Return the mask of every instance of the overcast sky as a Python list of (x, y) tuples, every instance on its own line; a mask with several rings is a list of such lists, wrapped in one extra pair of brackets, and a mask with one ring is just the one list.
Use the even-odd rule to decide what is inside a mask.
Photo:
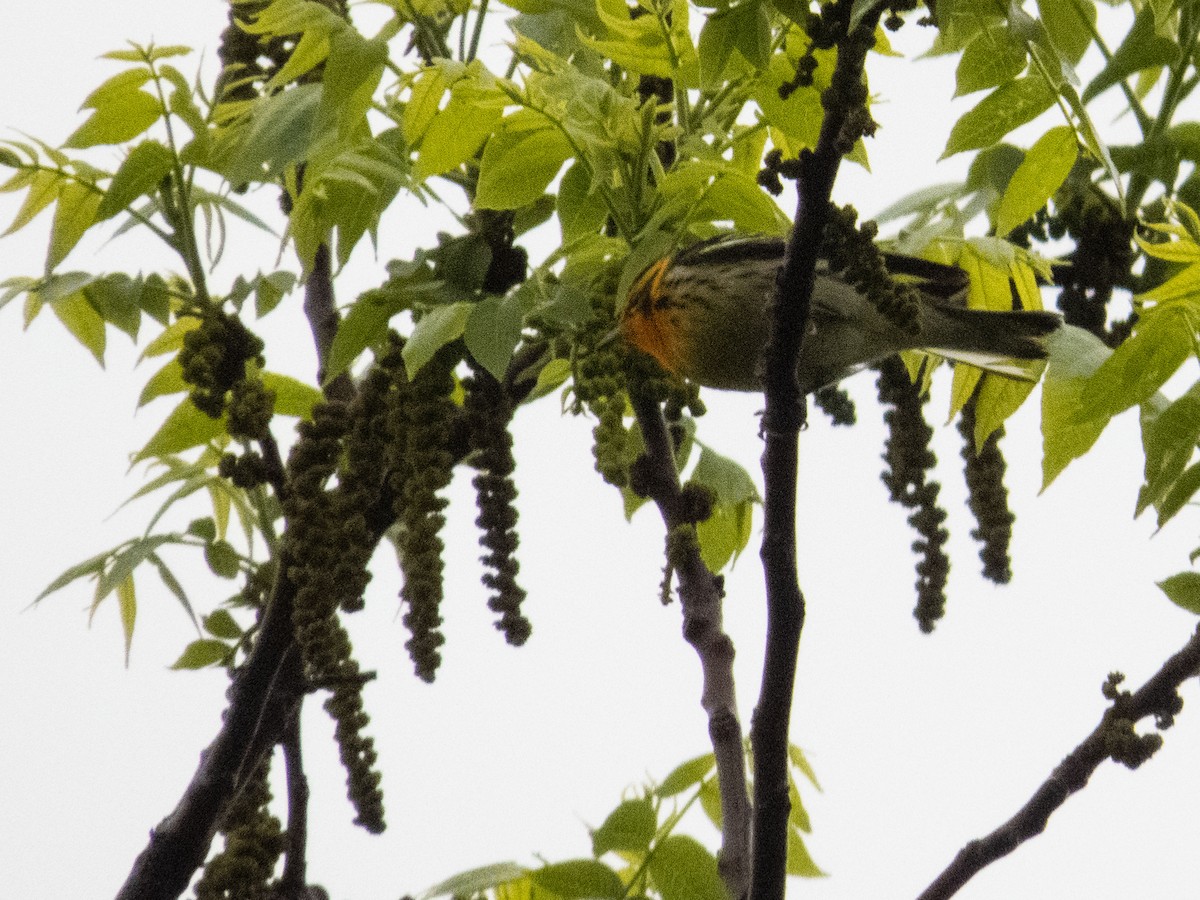
[[(817, 415), (802, 440), (799, 560), (809, 614), (803, 638), (793, 732), (822, 779), (824, 794), (804, 793), (815, 826), (809, 849), (831, 878), (792, 886), (792, 895), (829, 900), (915, 897), (964, 843), (1006, 820), (1097, 721), (1103, 709), (1099, 684), (1115, 668), (1138, 684), (1187, 639), (1195, 619), (1168, 604), (1153, 583), (1185, 567), (1195, 532), (1186, 513), (1162, 535), (1131, 517), (1140, 471), (1136, 417), (1123, 416), (1090, 454), (1041, 497), (1036, 395), (1019, 414), (1005, 443), (1016, 523), (1013, 584), (1000, 589), (980, 579), (963, 496), (956, 430), (942, 429), (935, 440), (952, 538), (948, 614), (933, 636), (920, 635), (912, 618), (913, 536), (878, 480), (883, 435), (866, 375), (850, 383), (861, 403), (859, 427), (834, 431)], [(380, 673), (365, 693), (384, 773), (389, 830), (376, 838), (352, 828), (329, 722), (314, 702), (304, 725), (313, 798), (309, 873), (338, 899), (381, 900), (419, 891), (457, 870), (501, 860), (564, 859), (589, 853), (588, 833), (627, 792), (708, 748), (697, 662), (679, 635), (679, 607), (658, 605), (662, 526), (650, 509), (624, 524), (619, 496), (593, 473), (588, 422), (562, 418), (553, 398), (519, 414), (516, 433), (524, 583), (535, 636), (515, 651), (494, 631), (479, 576), (469, 478), (458, 478), (451, 491), (444, 663), (432, 687), (413, 678), (397, 613), (398, 576), (387, 551), (379, 554), (366, 612), (349, 620), (362, 666)], [(29, 603), (60, 570), (140, 532), (154, 506), (143, 501), (113, 514), (145, 476), (127, 462), (171, 407), (165, 400), (135, 413), (136, 396), (154, 368), (114, 333), (105, 372), (46, 313), (25, 334), (15, 305), (0, 317), (0, 396), (7, 424), (0, 446), (0, 520), (5, 736), (0, 742), (0, 882), (12, 898), (105, 897), (114, 894), (152, 826), (171, 809), (217, 727), (227, 680), (222, 672), (178, 673), (166, 669), (194, 634), (172, 598), (149, 578), (140, 583), (139, 623), (130, 666), (125, 668), (115, 606), (103, 606), (87, 629), (88, 589), (75, 587), (30, 610)], [(1157, 757), (1136, 775), (1110, 764), (1052, 820), (1047, 833), (989, 869), (960, 894), (963, 898), (1192, 896), (1195, 874), (1194, 845), (1200, 719), (1189, 706)], [(130, 40), (193, 44), (211, 67), (226, 7), (220, 3), (43, 0), (9, 9), (0, 42), (0, 125), (60, 143), (77, 125), (78, 102), (116, 67), (95, 57)], [(915, 186), (962, 177), (964, 159), (936, 165), (954, 105), (946, 67), (923, 63), (911, 89), (909, 65), (871, 61), (882, 126), (870, 149), (873, 173), (849, 170), (836, 195), (870, 214)], [(751, 548), (728, 579), (727, 624), (738, 648), (737, 675), (743, 726), (748, 726), (760, 672), (763, 596), (755, 533)], [(710, 394), (701, 437), (758, 475), (757, 397)], [(430, 243), (438, 222), (408, 208), (385, 222), (379, 257), (361, 247), (338, 290), (343, 301), (380, 278), (384, 261)], [(269, 367), (311, 378), (313, 355), (294, 298), (263, 323)], [(172, 264), (129, 238), (81, 246), (69, 266), (103, 272)], [(47, 220), (0, 244), (0, 279), (40, 272)], [(213, 283), (275, 266), (275, 245), (240, 231)], [(193, 599), (205, 611), (234, 591), (229, 583), (200, 582)], [(943, 383), (930, 407), (936, 420), (948, 406)], [(17, 205), (3, 195), (0, 216), (6, 225)], [(694, 833), (714, 847), (716, 834), (700, 822)], [(181, 529), (195, 510), (170, 522)]]

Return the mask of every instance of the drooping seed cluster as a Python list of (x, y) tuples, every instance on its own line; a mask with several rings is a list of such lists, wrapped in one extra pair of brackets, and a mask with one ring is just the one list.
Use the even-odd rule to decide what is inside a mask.
[(272, 797), (268, 783), (269, 757), (257, 768), (226, 812), (219, 827), (224, 839), (224, 848), (207, 862), (195, 889), (196, 900), (269, 900), (273, 896), (272, 877), (284, 847), (284, 837), (280, 821), (268, 811)]
[(514, 411), (500, 385), (493, 376), (480, 367), (475, 367), (471, 377), (464, 382), (466, 410), (470, 428), (471, 463), (479, 471), (473, 481), (477, 496), (478, 516), (475, 523), (481, 530), (480, 543), (487, 552), (481, 559), (488, 570), (483, 576), (483, 584), (493, 591), (488, 603), (489, 608), (500, 616), (496, 625), (509, 643), (518, 646), (527, 641), (532, 627), (520, 608), (527, 594), (516, 581), (519, 565), (515, 556), (519, 541), (517, 531), (516, 488), (512, 478), (515, 467), (509, 428)]
[(977, 527), (971, 531), (971, 536), (981, 544), (979, 555), (983, 564), (982, 575), (995, 583), (1007, 584), (1012, 576), (1009, 549), (1015, 517), (1008, 506), (1008, 494), (1004, 482), (1006, 463), (998, 443), (1005, 433), (1002, 426), (990, 435), (979, 450), (975, 450), (976, 394), (963, 408), (958, 425), (964, 444), (961, 454), (964, 461), (964, 472), (968, 493), (968, 505), (977, 522)]
[(918, 555), (916, 589), (918, 602), (913, 612), (922, 631), (929, 632), (943, 615), (946, 601), (945, 590), (950, 563), (944, 549), (949, 534), (943, 525), (947, 515), (937, 504), (940, 484), (928, 480), (928, 474), (937, 461), (929, 446), (932, 430), (925, 420), (922, 412), (923, 400), (919, 386), (912, 383), (902, 362), (895, 356), (882, 362), (877, 385), (881, 404), (890, 406), (883, 416), (890, 430), (883, 457), (886, 467), (882, 477), (893, 501), (913, 511), (907, 519), (919, 535), (912, 548)]

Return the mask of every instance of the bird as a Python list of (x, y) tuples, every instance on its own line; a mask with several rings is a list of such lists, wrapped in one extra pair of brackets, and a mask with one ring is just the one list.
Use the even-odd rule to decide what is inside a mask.
[[(785, 253), (785, 240), (772, 236), (725, 234), (697, 242), (651, 263), (633, 280), (624, 307), (619, 311), (618, 331), (627, 344), (653, 357), (665, 370), (710, 388), (737, 391), (762, 391), (759, 363), (769, 334), (767, 309)], [(959, 268), (901, 254), (883, 254), (890, 275), (903, 277), (917, 289), (916, 329), (907, 329), (882, 314), (861, 291), (831, 271), (824, 259), (817, 266), (809, 318), (796, 371), (802, 393), (811, 393), (902, 350), (924, 350), (1011, 378), (1035, 381), (1039, 370), (1029, 363), (1047, 358), (1046, 338), (1061, 326), (1059, 315), (1041, 310), (990, 311), (966, 308), (969, 277)]]

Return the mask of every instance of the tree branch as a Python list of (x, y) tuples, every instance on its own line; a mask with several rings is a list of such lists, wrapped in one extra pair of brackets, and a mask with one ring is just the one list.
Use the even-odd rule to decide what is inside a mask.
[(354, 384), (345, 371), (326, 384), (326, 366), (330, 350), (338, 329), (340, 318), (336, 308), (332, 279), (330, 252), (327, 244), (323, 243), (317, 247), (312, 267), (305, 284), (304, 312), (312, 332), (318, 358), (317, 378), (329, 400), (349, 401), (354, 396)]
[(301, 900), (306, 897), (307, 891), (306, 855), (308, 806), (310, 791), (303, 767), (299, 706), (285, 728), (281, 744), (283, 750), (286, 772), (288, 818), (286, 832), (287, 839), (285, 861), (279, 884), (279, 894), (281, 898), (295, 898)]
[[(1021, 844), (1043, 832), (1051, 815), (1074, 793), (1085, 787), (1094, 771), (1107, 759), (1112, 758), (1134, 768), (1149, 757), (1162, 741), (1158, 734), (1139, 736), (1133, 732), (1133, 724), (1148, 716), (1157, 716), (1159, 729), (1169, 726), (1182, 704), (1177, 692), (1182, 683), (1200, 673), (1200, 628), (1181, 649), (1167, 660), (1158, 671), (1135, 692), (1116, 695), (1097, 726), (1053, 771), (1022, 808), (1010, 819), (987, 836), (964, 845), (952, 862), (920, 896), (918, 900), (943, 900), (952, 896), (983, 868), (1017, 849)], [(1105, 694), (1114, 694), (1116, 678), (1110, 677)]]
[[(816, 150), (801, 154), (796, 217), (768, 311), (771, 320), (763, 365), (765, 408), (762, 425), (765, 446), (762, 461), (765, 484), (764, 525), (761, 555), (766, 581), (767, 623), (766, 646), (760, 696), (752, 718), (751, 741), (754, 753), (754, 834), (751, 896), (756, 900), (782, 900), (785, 892), (788, 816), (790, 811), (788, 772), (788, 737), (799, 641), (805, 617), (805, 602), (798, 581), (796, 543), (796, 477), (798, 462), (798, 435), (807, 415), (796, 372), (813, 292), (817, 260), (828, 215), (829, 200), (841, 158), (858, 138), (851, 115), (864, 108), (865, 92), (862, 74), (880, 12), (869, 12), (856, 30), (839, 41), (837, 61), (831, 84), (822, 97), (825, 113)], [(852, 7), (844, 2), (840, 8), (843, 33)]]
[[(749, 884), (750, 838), (750, 803), (747, 789), (741, 727), (737, 711), (733, 674), (734, 646), (722, 626), (722, 601), (724, 594), (722, 580), (708, 570), (694, 545), (674, 563), (683, 616), (683, 636), (699, 656), (703, 681), (701, 704), (708, 716), (709, 737), (715, 754), (722, 809), (722, 847), (719, 857), (719, 871), (732, 897), (745, 898)], [(643, 472), (651, 499), (656, 503), (668, 531), (689, 524), (683, 512), (680, 487), (671, 442), (659, 404), (642, 394), (630, 397), (644, 441)]]
[(149, 844), (138, 856), (124, 885), (117, 895), (117, 900), (162, 900), (179, 896), (205, 861), (221, 817), (239, 787), (238, 774), (254, 769), (249, 752), (272, 693), (271, 688), (287, 652), (296, 653), (290, 614), (296, 589), (284, 574), (288, 568), (283, 560), (253, 649), (228, 690), (229, 702), (220, 731), (201, 757), (201, 763), (175, 809), (151, 832)]

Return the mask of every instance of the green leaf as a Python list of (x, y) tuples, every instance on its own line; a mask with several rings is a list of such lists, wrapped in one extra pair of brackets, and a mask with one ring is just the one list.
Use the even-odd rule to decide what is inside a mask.
[(638, 853), (646, 852), (657, 830), (657, 816), (654, 804), (649, 797), (624, 801), (610, 813), (601, 826), (592, 833), (593, 855), (598, 858), (611, 851)]
[(283, 297), (294, 289), (297, 279), (294, 273), (286, 271), (276, 271), (265, 276), (261, 275), (254, 280), (255, 305), (255, 313), (257, 318), (262, 318), (271, 312), (281, 301)]
[(367, 39), (354, 28), (341, 28), (330, 39), (330, 50), (322, 75), (323, 90), (320, 114), (322, 119), (338, 123), (338, 132), (344, 135), (361, 126), (371, 102), (372, 96), (380, 81), (388, 54), (386, 41), (376, 39)]
[(201, 517), (190, 522), (186, 530), (188, 534), (193, 535), (200, 538), (207, 543), (214, 541), (217, 536), (216, 524), (213, 518), (209, 517)]
[[(60, 190), (66, 185), (70, 183), (61, 173), (53, 171), (39, 171), (30, 174), (25, 178), (26, 173), (21, 173), (16, 177), (21, 180), (21, 186), (28, 186), (26, 197), (12, 222), (6, 230), (4, 236), (15, 233), (29, 223), (43, 210), (58, 199)], [(7, 185), (13, 185), (12, 180)]]
[(96, 211), (95, 219), (97, 223), (110, 218), (128, 207), (140, 197), (153, 194), (164, 177), (171, 172), (174, 165), (174, 158), (169, 149), (157, 141), (147, 140), (132, 148), (113, 177)]
[(160, 47), (156, 47), (152, 44), (146, 48), (134, 43), (134, 49), (126, 51), (110, 51), (101, 55), (101, 58), (143, 63), (148, 62), (154, 62), (162, 59), (191, 54), (193, 49), (184, 45), (168, 45)]
[(715, 766), (715, 756), (711, 753), (706, 753), (685, 762), (676, 767), (663, 781), (654, 792), (660, 797), (664, 798), (676, 795), (701, 782), (712, 772)]
[(540, 198), (574, 150), (560, 129), (542, 115), (531, 110), (521, 110), (504, 119), (486, 144), (480, 164), (478, 188), (475, 200), (476, 208), (501, 209), (514, 209), (531, 203)]
[(115, 551), (115, 550), (106, 551), (66, 569), (49, 584), (35, 599), (35, 603), (39, 602), (48, 596), (80, 578), (91, 577), (98, 577), (102, 573), (106, 563)]
[(618, 875), (608, 866), (596, 860), (581, 859), (552, 864), (530, 872), (531, 879), (536, 886), (567, 900), (575, 898), (610, 898), (616, 900), (625, 896), (624, 886)]
[(220, 133), (213, 147), (213, 167), (234, 184), (268, 181), (280, 174), (287, 165), (306, 158), (315, 135), (314, 125), (322, 94), (321, 84), (301, 84), (300, 86), (257, 99), (246, 117), (228, 126)]
[(595, 38), (577, 26), (578, 36), (583, 43), (601, 56), (630, 71), (640, 74), (671, 78), (676, 74), (673, 64), (672, 50), (664, 33), (664, 28), (655, 11), (632, 19), (628, 7), (619, 0), (597, 0), (596, 8), (608, 39)]
[[(1158, 414), (1149, 414), (1143, 410), (1142, 431), (1145, 462), (1144, 467), (1144, 483), (1140, 491), (1135, 515), (1140, 515), (1149, 505), (1159, 503), (1183, 473), (1193, 454), (1200, 437), (1200, 383), (1196, 383), (1186, 392)], [(1160, 513), (1160, 523), (1165, 522)]]
[(1104, 418), (1080, 422), (1076, 415), (1085, 386), (1089, 378), (1113, 352), (1094, 334), (1072, 326), (1064, 325), (1055, 332), (1047, 342), (1050, 362), (1043, 380), (1042, 403), (1043, 457), (1043, 492), (1071, 461), (1081, 456), (1091, 448), (1108, 423)]
[(955, 96), (963, 96), (979, 90), (997, 87), (1018, 77), (1024, 69), (1027, 62), (1026, 45), (1007, 28), (999, 26), (983, 29), (964, 49), (957, 68)]
[(124, 639), (125, 663), (128, 666), (137, 612), (136, 588), (132, 573), (117, 586), (117, 593), (119, 609)]
[(405, 366), (411, 380), (440, 348), (462, 336), (474, 305), (468, 302), (456, 302), (451, 304), (436, 307), (423, 315), (417, 323), (402, 352)]
[(261, 376), (263, 386), (274, 394), (274, 402), (273, 411), (279, 415), (311, 419), (313, 407), (325, 399), (321, 391), (314, 387), (291, 377), (273, 372), (263, 372)]
[(463, 335), (468, 350), (476, 360), (499, 381), (503, 381), (514, 351), (520, 339), (523, 319), (520, 297), (514, 293), (504, 297), (487, 297), (474, 306), (466, 323)]
[(234, 647), (218, 639), (197, 639), (188, 644), (181, 655), (170, 668), (176, 670), (194, 670), (224, 663), (231, 656)]
[(715, 11), (708, 16), (701, 30), (697, 47), (701, 85), (703, 90), (714, 90), (721, 86), (725, 70), (736, 44), (736, 35), (734, 31), (734, 17), (727, 9)]
[[(752, 95), (759, 107), (767, 124), (776, 128), (787, 140), (789, 154), (796, 155), (802, 149), (815, 147), (823, 118), (820, 89), (828, 84), (828, 78), (821, 75), (820, 68), (814, 75), (814, 85), (796, 88), (786, 99), (781, 98), (779, 91), (784, 84), (790, 84), (794, 78), (794, 68), (784, 53), (772, 55), (767, 68), (753, 84)], [(822, 58), (819, 50), (816, 57), (820, 62)]]
[(530, 872), (527, 868), (512, 862), (501, 862), (469, 870), (456, 874), (425, 891), (421, 896), (421, 900), (429, 900), (440, 896), (472, 897), (506, 883), (523, 878)]
[[(86, 100), (84, 106), (95, 111), (65, 142), (64, 147), (78, 149), (101, 145), (122, 143), (131, 140), (144, 132), (159, 119), (163, 111), (158, 99), (134, 86), (128, 79), (120, 81), (127, 73), (123, 73), (105, 83)], [(149, 73), (142, 70), (132, 70), (133, 74), (144, 82)]]
[(227, 610), (218, 609), (203, 618), (204, 629), (215, 637), (236, 641), (242, 637), (243, 631), (231, 614)]
[(63, 184), (60, 190), (49, 242), (45, 268), (47, 273), (53, 271), (57, 266), (77, 244), (83, 235), (96, 222), (96, 212), (102, 199), (102, 194), (90, 186), (78, 183)]
[(1183, 572), (1170, 577), (1156, 584), (1172, 602), (1191, 613), (1200, 615), (1200, 573), (1192, 572)]
[(791, 876), (810, 878), (828, 877), (828, 873), (820, 869), (812, 858), (804, 842), (801, 834), (795, 828), (789, 828), (787, 838), (786, 873)]
[(147, 557), (147, 561), (154, 565), (163, 583), (175, 597), (193, 623), (199, 629), (194, 610), (182, 586), (164, 561), (157, 554), (153, 553)]
[[(307, 162), (303, 189), (292, 211), (290, 226), (298, 254), (306, 267), (310, 266), (319, 245), (336, 243), (337, 266), (344, 266), (357, 243), (369, 230), (374, 237), (379, 218), (409, 178), (408, 164), (397, 148), (384, 141), (380, 139), (366, 138), (350, 146), (336, 145), (330, 155), (321, 154)], [(336, 242), (331, 241), (331, 232), (336, 233)]]
[(103, 368), (106, 343), (105, 321), (87, 300), (82, 291), (52, 302), (51, 307), (56, 315), (72, 335), (92, 354)]
[(184, 380), (181, 367), (177, 358), (172, 358), (149, 379), (138, 399), (139, 408), (159, 397), (185, 392), (191, 388)]
[(997, 210), (995, 229), (997, 236), (1003, 237), (1033, 216), (1038, 210), (1042, 209), (1067, 178), (1078, 157), (1078, 145), (1074, 130), (1068, 126), (1058, 126), (1047, 131), (1031, 148), (1009, 182)]
[(569, 166), (561, 179), (556, 200), (556, 209), (562, 232), (563, 243), (568, 244), (586, 235), (598, 233), (608, 219), (608, 207), (600, 191), (593, 188), (592, 180), (586, 165), (577, 160)]
[[(477, 60), (466, 66), (463, 76), (454, 82), (450, 90), (450, 99), (445, 108), (428, 118), (428, 124), (420, 135), (415, 174), (419, 180), (446, 173), (474, 157), (486, 137), (493, 132), (509, 100), (499, 89), (494, 79)], [(444, 81), (433, 79), (427, 93), (422, 94), (422, 104), (432, 104), (434, 110), (442, 94)], [(413, 132), (420, 129), (421, 122), (414, 118), (412, 126), (406, 111), (405, 137), (412, 143), (419, 138)]]
[(179, 542), (176, 535), (152, 535), (131, 541), (113, 553), (110, 562), (98, 580), (92, 606), (92, 613), (106, 597), (116, 589), (145, 561), (163, 544)]
[(1095, 24), (1097, 16), (1095, 3), (1058, 0), (1039, 0), (1038, 6), (1040, 18), (1054, 46), (1066, 56), (1073, 64), (1078, 64), (1092, 41), (1092, 28)]
[(761, 498), (753, 481), (748, 472), (737, 462), (720, 454), (703, 444), (701, 454), (691, 478), (714, 491), (719, 503), (761, 502)]
[(1030, 75), (1018, 78), (1001, 86), (986, 97), (973, 109), (964, 114), (953, 127), (941, 159), (961, 152), (986, 147), (996, 143), (1015, 128), (1034, 119), (1053, 105), (1056, 95), (1039, 76)]
[(1092, 419), (1107, 419), (1145, 400), (1149, 400), (1194, 352), (1194, 331), (1188, 313), (1178, 306), (1158, 307), (1144, 314), (1138, 324), (1136, 334), (1116, 349), (1087, 382), (1080, 398), (1080, 408), (1076, 414), (1076, 420), (1082, 422)]
[(1157, 33), (1154, 10), (1149, 6), (1144, 6), (1138, 14), (1126, 38), (1101, 71), (1084, 90), (1082, 97), (1084, 103), (1138, 71), (1172, 64), (1178, 59), (1180, 49), (1175, 42)]
[(1138, 295), (1140, 300), (1158, 303), (1175, 300), (1194, 300), (1200, 296), (1200, 264), (1192, 264), (1187, 267), (1154, 289)]
[(232, 546), (224, 541), (218, 540), (206, 545), (204, 553), (206, 561), (211, 571), (220, 577), (228, 579), (236, 578), (240, 571), (239, 556)]
[(688, 836), (672, 834), (657, 843), (648, 861), (647, 867), (663, 900), (728, 900), (728, 895), (718, 873), (716, 860), (710, 852), (696, 840)]
[(339, 324), (337, 333), (332, 343), (326, 366), (326, 381), (330, 380), (347, 370), (365, 349), (381, 340), (387, 334), (387, 327), (392, 317), (409, 305), (402, 292), (378, 290), (366, 293), (353, 304)]
[(710, 517), (696, 526), (701, 558), (710, 571), (719, 572), (745, 549), (753, 532), (752, 506), (748, 503), (728, 504), (714, 504)]
[(982, 447), (990, 435), (1000, 427), (1025, 401), (1032, 392), (1036, 384), (1033, 380), (1026, 381), (989, 374), (984, 376), (976, 406), (976, 423), (973, 438), (975, 447)]
[(110, 323), (136, 341), (141, 321), (142, 310), (140, 302), (144, 286), (140, 279), (136, 280), (123, 273), (114, 273), (105, 277), (96, 279), (86, 286), (83, 292), (86, 299), (104, 321)]
[(731, 22), (736, 49), (745, 60), (756, 69), (760, 70), (766, 67), (770, 59), (772, 38), (771, 25), (767, 4), (761, 0), (743, 0), (737, 5), (729, 8), (728, 12)]
[(807, 780), (817, 789), (821, 790), (820, 784), (812, 767), (808, 761), (803, 751), (798, 745), (789, 742), (788, 747), (788, 756), (790, 765), (804, 775)]
[(1161, 529), (1164, 525), (1189, 503), (1200, 488), (1200, 462), (1186, 469), (1173, 484), (1158, 507), (1157, 527)]
[(224, 435), (225, 429), (223, 419), (215, 420), (196, 409), (189, 398), (185, 397), (135, 457), (134, 463), (153, 457), (160, 457), (178, 453), (194, 447), (203, 445)]

